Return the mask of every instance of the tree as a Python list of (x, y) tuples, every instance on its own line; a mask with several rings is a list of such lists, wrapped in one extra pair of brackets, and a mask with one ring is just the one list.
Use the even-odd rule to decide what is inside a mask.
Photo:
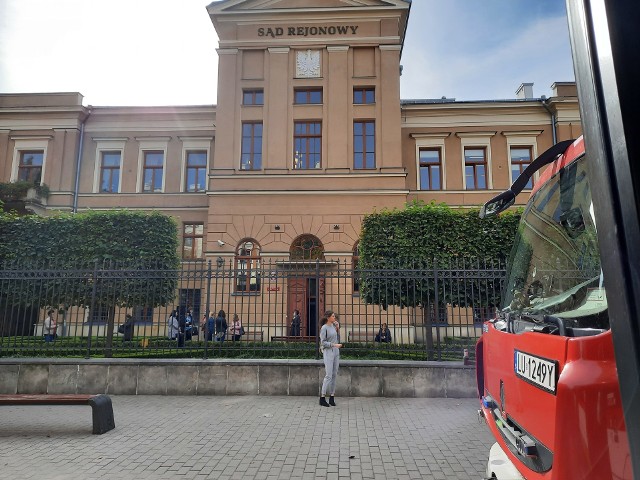
[[(0, 264), (6, 278), (19, 277), (19, 281), (7, 281), (3, 284), (2, 301), (11, 306), (67, 308), (72, 305), (103, 309), (110, 313), (107, 318), (107, 352), (112, 343), (115, 307), (156, 306), (169, 304), (175, 298), (177, 283), (177, 270), (179, 266), (177, 228), (175, 221), (170, 217), (157, 213), (149, 214), (127, 211), (109, 211), (42, 217), (33, 216), (0, 218)], [(28, 272), (37, 273), (30, 276)]]
[(507, 212), (499, 216), (481, 220), (478, 209), (454, 209), (443, 204), (411, 203), (402, 210), (376, 212), (365, 216), (359, 246), (360, 294), (367, 303), (382, 305), (383, 309), (391, 305), (422, 308), (425, 325), (429, 326), (440, 319), (440, 312), (445, 311), (446, 305), (482, 307), (494, 306), (500, 304), (502, 279), (504, 275), (504, 262), (510, 252), (521, 211)]

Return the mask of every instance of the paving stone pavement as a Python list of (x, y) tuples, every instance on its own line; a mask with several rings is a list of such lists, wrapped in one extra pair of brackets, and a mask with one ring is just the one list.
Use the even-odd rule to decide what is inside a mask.
[(471, 399), (337, 398), (338, 407), (319, 407), (317, 398), (252, 396), (224, 397), (112, 396), (116, 429), (102, 435), (91, 435), (91, 409), (87, 406), (0, 406), (0, 479), (84, 480), (149, 479), (400, 479), (481, 479), (492, 439), (486, 426), (477, 422), (477, 401)]

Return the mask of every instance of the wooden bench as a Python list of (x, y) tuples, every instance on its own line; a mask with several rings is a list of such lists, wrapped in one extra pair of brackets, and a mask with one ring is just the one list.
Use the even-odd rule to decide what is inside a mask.
[(0, 394), (0, 405), (12, 405), (16, 406), (33, 405), (88, 405), (92, 407), (93, 429), (93, 434), (103, 434), (115, 428), (114, 418), (111, 400), (109, 396), (105, 395), (65, 394), (18, 394), (14, 395), (6, 394)]
[(246, 330), (244, 336), (243, 334), (240, 338), (241, 341), (262, 342), (263, 342), (264, 334), (263, 330)]
[(303, 342), (316, 343), (316, 336), (272, 336), (271, 339), (272, 342), (278, 341), (283, 342)]

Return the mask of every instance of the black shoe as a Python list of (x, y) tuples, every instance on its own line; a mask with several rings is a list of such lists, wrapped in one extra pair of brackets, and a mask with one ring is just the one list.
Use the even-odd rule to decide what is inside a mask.
[(331, 406), (327, 403), (327, 402), (325, 397), (323, 396), (321, 396), (319, 401), (319, 405), (327, 407)]
[(335, 401), (334, 396), (330, 396), (329, 403), (329, 405), (333, 406), (337, 406), (336, 405)]

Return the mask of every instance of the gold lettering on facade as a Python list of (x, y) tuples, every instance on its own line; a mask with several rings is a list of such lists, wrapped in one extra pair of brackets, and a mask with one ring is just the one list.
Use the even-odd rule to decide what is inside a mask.
[(300, 26), (276, 27), (259, 27), (257, 30), (258, 37), (269, 37), (273, 38), (285, 36), (304, 36), (302, 37), (325, 35), (356, 35), (359, 26), (355, 25), (337, 25), (335, 26), (314, 26), (310, 27)]

